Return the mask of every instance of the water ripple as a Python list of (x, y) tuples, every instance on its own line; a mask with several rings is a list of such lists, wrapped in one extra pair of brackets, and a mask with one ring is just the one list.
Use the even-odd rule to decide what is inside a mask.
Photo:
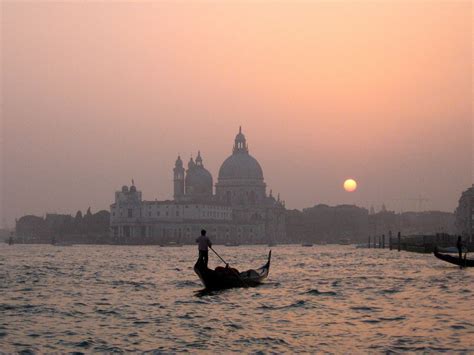
[[(218, 353), (240, 352), (262, 354), (266, 353), (327, 352), (357, 353), (374, 352), (474, 352), (474, 310), (472, 306), (474, 270), (462, 270), (442, 264), (429, 255), (358, 249), (348, 246), (316, 246), (309, 248), (294, 246), (276, 246), (273, 250), (274, 258), (268, 281), (258, 288), (205, 291), (192, 269), (196, 256), (195, 247), (170, 248), (111, 246), (78, 246), (59, 248), (47, 245), (0, 245), (0, 335), (1, 351), (7, 353), (41, 353), (138, 352), (161, 353), (191, 352)], [(265, 246), (246, 246), (231, 248), (216, 246), (223, 257), (234, 267), (243, 270), (251, 266), (260, 266), (265, 260), (268, 250)], [(219, 262), (212, 256), (211, 266)]]

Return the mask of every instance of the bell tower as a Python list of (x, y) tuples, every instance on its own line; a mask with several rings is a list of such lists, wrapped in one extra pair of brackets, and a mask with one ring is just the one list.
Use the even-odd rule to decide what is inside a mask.
[(173, 168), (174, 176), (174, 200), (179, 201), (183, 199), (184, 198), (185, 184), (185, 170), (183, 167), (183, 163), (179, 155), (176, 161), (174, 169)]

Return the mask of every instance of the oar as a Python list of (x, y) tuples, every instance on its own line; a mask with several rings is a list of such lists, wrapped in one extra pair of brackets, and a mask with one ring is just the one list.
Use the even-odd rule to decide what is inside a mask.
[[(245, 287), (249, 287), (248, 286), (244, 280), (240, 277), (239, 273), (234, 270), (231, 267), (231, 269), (239, 279)], [(223, 262), (227, 265), (225, 266), (229, 266), (229, 265), (215, 250), (211, 247), (209, 247), (221, 260)]]
[(223, 264), (230, 265), (211, 247), (208, 247), (221, 259), (221, 261), (225, 263)]

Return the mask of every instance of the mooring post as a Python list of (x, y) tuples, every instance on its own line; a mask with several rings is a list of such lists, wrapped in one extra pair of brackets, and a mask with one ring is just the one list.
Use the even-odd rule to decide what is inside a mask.
[(382, 249), (385, 249), (385, 234), (383, 234), (382, 237)]
[(371, 246), (371, 244), (370, 246), (371, 242), (371, 238), (369, 234), (368, 239), (368, 247), (370, 250)]
[(398, 239), (398, 252), (400, 252), (401, 248), (401, 234), (402, 233), (398, 232), (398, 237), (397, 235)]

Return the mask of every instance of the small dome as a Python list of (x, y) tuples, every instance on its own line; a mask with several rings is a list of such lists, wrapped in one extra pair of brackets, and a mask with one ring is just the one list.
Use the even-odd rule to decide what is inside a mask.
[(257, 160), (247, 153), (235, 153), (227, 158), (224, 162), (220, 168), (219, 173), (219, 180), (223, 179), (228, 180), (232, 179), (235, 180), (245, 179), (252, 180), (263, 180), (263, 172), (261, 167)]
[(129, 191), (128, 186), (124, 185), (122, 188), (122, 192), (127, 193)]
[(135, 193), (137, 190), (135, 186), (133, 184), (130, 188), (130, 192)]
[(206, 169), (202, 166), (196, 166), (191, 169), (187, 171), (185, 182), (187, 193), (208, 193), (212, 194), (213, 179), (211, 173)]

